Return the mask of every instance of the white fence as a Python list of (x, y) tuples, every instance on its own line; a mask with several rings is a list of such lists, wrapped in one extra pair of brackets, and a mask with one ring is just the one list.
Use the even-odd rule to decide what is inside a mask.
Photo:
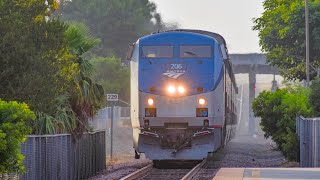
[[(94, 130), (108, 130), (108, 127), (109, 129), (111, 125), (112, 107), (106, 107), (100, 110), (99, 110), (97, 114), (90, 123)], [(119, 121), (126, 121), (126, 123), (129, 123), (130, 121), (130, 107), (121, 107), (115, 106), (113, 109), (114, 109), (113, 113), (113, 117), (114, 123), (119, 123)]]
[[(111, 119), (112, 113), (112, 107), (106, 107), (100, 110), (97, 114), (92, 120), (91, 125), (94, 130), (106, 130), (106, 153), (107, 157), (119, 160), (131, 158), (134, 159), (134, 153), (132, 137), (132, 130), (130, 118), (130, 107), (117, 107), (117, 106), (113, 108), (113, 117)], [(113, 123), (110, 122), (113, 118)], [(112, 139), (112, 144), (111, 142)]]
[(301, 117), (297, 117), (296, 122), (296, 132), (297, 132), (300, 145), (300, 166), (303, 167), (320, 167), (320, 118), (306, 118), (299, 116)]

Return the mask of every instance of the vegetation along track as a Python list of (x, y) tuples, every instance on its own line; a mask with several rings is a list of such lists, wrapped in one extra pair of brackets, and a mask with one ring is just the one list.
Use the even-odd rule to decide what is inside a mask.
[(120, 180), (131, 180), (135, 179), (144, 180), (155, 180), (153, 179), (162, 180), (168, 180), (166, 179), (175, 180), (190, 180), (194, 177), (195, 177), (198, 172), (202, 167), (205, 163), (206, 162), (205, 160), (203, 161), (192, 168), (186, 169), (176, 169), (178, 168), (162, 169), (153, 167), (153, 164), (150, 164), (139, 170), (134, 172), (123, 178)]

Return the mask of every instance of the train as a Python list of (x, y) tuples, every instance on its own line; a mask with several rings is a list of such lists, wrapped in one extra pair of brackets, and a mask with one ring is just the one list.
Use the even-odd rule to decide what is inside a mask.
[(137, 159), (142, 153), (149, 159), (154, 161), (169, 160), (201, 160), (207, 157), (208, 153), (212, 153), (225, 146), (228, 141), (235, 136), (237, 121), (236, 97), (238, 90), (225, 39), (217, 33), (202, 30), (184, 29), (172, 30), (154, 33), (140, 38), (128, 48), (127, 58), (130, 62), (131, 123), (133, 131), (133, 146)]

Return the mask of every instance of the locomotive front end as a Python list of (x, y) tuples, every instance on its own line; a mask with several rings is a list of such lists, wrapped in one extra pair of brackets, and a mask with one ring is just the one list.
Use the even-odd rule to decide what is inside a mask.
[(208, 99), (212, 98), (211, 93), (207, 93), (196, 95), (179, 97), (163, 96), (146, 93), (140, 93), (141, 102), (140, 106), (142, 116), (138, 119), (141, 125), (138, 142), (138, 146), (139, 152), (145, 153), (147, 157), (154, 160), (173, 159), (179, 159), (189, 160), (193, 159), (197, 160), (205, 158), (209, 152), (215, 151), (215, 144), (220, 144), (220, 125), (213, 118), (211, 109), (214, 105)]
[(183, 32), (165, 32), (141, 38), (135, 45), (132, 51), (131, 66), (131, 120), (133, 129), (134, 147), (137, 153), (144, 153), (147, 158), (154, 160), (200, 160), (207, 157), (208, 152), (214, 152), (222, 145), (222, 128), (224, 124), (224, 87), (223, 78), (224, 70), (219, 45), (216, 40), (207, 36), (193, 33)]

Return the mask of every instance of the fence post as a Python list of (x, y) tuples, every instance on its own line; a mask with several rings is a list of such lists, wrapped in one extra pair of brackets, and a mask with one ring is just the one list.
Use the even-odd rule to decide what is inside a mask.
[(300, 160), (300, 126), (299, 117), (296, 113), (295, 123), (296, 121), (296, 135), (297, 137), (299, 150), (296, 155), (296, 161), (299, 162)]
[(316, 159), (316, 163), (317, 161), (316, 167), (319, 167), (320, 165), (320, 155), (319, 157), (320, 153), (320, 129), (319, 131), (320, 127), (320, 120), (318, 120), (317, 123), (316, 128), (317, 126), (316, 131), (316, 143), (318, 143), (314, 146), (316, 146), (316, 155), (317, 153)]
[(313, 139), (312, 137), (313, 141), (312, 145), (313, 153), (313, 167), (317, 167), (318, 165), (318, 158), (317, 143), (317, 128), (320, 128), (316, 125), (318, 124), (317, 122), (318, 120), (314, 118), (312, 121), (313, 129), (312, 133), (313, 132), (312, 136), (313, 134)]
[(303, 167), (306, 165), (304, 163), (305, 159), (305, 155), (304, 150), (305, 146), (304, 141), (305, 137), (304, 136), (304, 126), (303, 119), (300, 115), (299, 120), (299, 129), (300, 127), (299, 133), (300, 149), (300, 166)]

